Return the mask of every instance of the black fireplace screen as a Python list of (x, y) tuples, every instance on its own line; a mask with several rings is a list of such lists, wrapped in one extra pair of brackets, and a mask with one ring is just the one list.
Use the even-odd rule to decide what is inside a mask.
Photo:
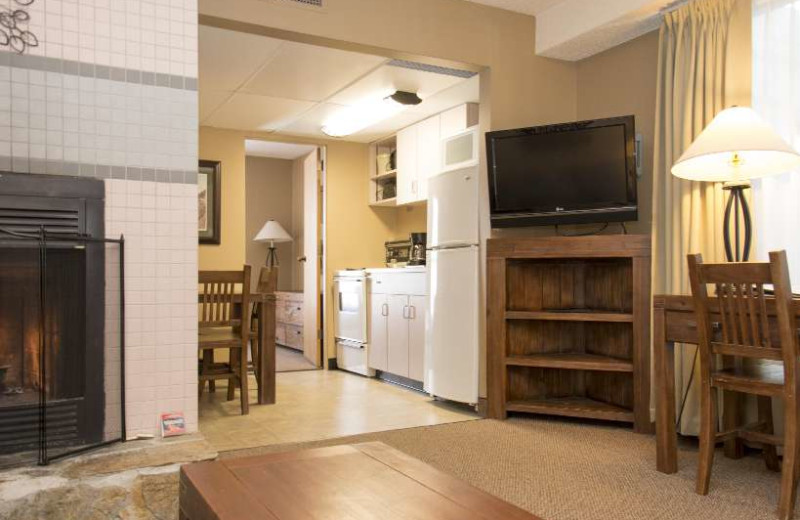
[[(110, 240), (87, 231), (102, 231), (102, 226), (61, 224), (59, 212), (30, 214), (30, 202), (24, 210), (0, 196), (0, 467), (35, 461), (43, 466), (54, 460), (125, 440), (124, 294), (124, 237)], [(79, 205), (87, 206), (87, 199), (81, 199)]]

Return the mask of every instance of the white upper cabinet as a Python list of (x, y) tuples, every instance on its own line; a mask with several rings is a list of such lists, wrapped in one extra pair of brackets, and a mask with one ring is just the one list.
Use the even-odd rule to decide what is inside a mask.
[(442, 139), (455, 135), (478, 123), (478, 104), (469, 103), (455, 107), (447, 111), (419, 122), (399, 131), (397, 135), (397, 200), (397, 206), (428, 201), (428, 179), (438, 174), (441, 169), (441, 153)]
[(474, 103), (468, 103), (454, 107), (440, 114), (440, 139), (445, 139), (461, 132), (472, 126), (478, 124), (478, 119), (479, 105)]
[(397, 204), (399, 205), (412, 203), (418, 200), (416, 195), (418, 159), (417, 156), (417, 126), (413, 125), (399, 131), (397, 135)]
[(438, 115), (425, 120), (417, 124), (417, 200), (422, 201), (427, 200), (428, 196), (428, 179), (433, 176), (439, 173), (441, 166), (441, 154), (440, 118)]

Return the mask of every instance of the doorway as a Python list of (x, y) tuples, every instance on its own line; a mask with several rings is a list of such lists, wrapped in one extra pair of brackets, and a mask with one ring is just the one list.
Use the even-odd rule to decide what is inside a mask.
[(245, 142), (246, 159), (245, 166), (245, 246), (247, 263), (255, 268), (268, 264), (277, 270), (276, 313), (276, 372), (287, 372), (322, 368), (323, 353), (322, 334), (322, 303), (324, 299), (324, 285), (320, 283), (323, 274), (324, 258), (324, 149), (315, 145), (261, 140), (248, 138)]

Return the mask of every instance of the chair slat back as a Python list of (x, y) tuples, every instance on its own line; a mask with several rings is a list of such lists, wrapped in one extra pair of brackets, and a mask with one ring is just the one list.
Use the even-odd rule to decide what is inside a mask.
[[(741, 356), (769, 359), (777, 357), (778, 349), (783, 349), (783, 359), (791, 352), (796, 352), (796, 334), (784, 335), (784, 331), (796, 330), (791, 305), (791, 288), (785, 251), (770, 252), (770, 262), (756, 263), (703, 264), (701, 255), (688, 255), (689, 271), (698, 324), (698, 334), (701, 345), (708, 356), (723, 350), (727, 353), (734, 352)], [(778, 308), (781, 345), (774, 345), (771, 337), (766, 302), (765, 285), (773, 285), (776, 308), (785, 305), (787, 318), (780, 322), (781, 312)], [(720, 323), (720, 342), (714, 342), (710, 312), (711, 306), (707, 285), (714, 285)], [(783, 338), (790, 338), (787, 345)]]
[(200, 328), (221, 327), (249, 327), (248, 323), (242, 323), (249, 320), (249, 313), (236, 312), (235, 305), (241, 303), (242, 308), (249, 309), (250, 295), (250, 282), (251, 268), (247, 264), (242, 271), (200, 271), (198, 278), (199, 287), (198, 310), (198, 323)]

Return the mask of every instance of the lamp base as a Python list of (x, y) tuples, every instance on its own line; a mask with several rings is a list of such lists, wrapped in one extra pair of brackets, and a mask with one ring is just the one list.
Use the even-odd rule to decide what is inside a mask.
[(276, 248), (273, 246), (268, 247), (268, 251), (265, 264), (269, 268), (276, 267), (278, 264), (278, 260), (276, 252)]
[[(723, 189), (730, 192), (725, 210), (723, 235), (724, 239), (726, 257), (728, 262), (745, 262), (749, 260), (752, 238), (752, 225), (749, 207), (743, 191), (749, 188), (749, 184), (738, 183), (724, 186)], [(731, 244), (731, 227), (733, 227), (734, 235), (734, 245)], [(742, 224), (744, 228), (744, 237), (740, 236)]]

